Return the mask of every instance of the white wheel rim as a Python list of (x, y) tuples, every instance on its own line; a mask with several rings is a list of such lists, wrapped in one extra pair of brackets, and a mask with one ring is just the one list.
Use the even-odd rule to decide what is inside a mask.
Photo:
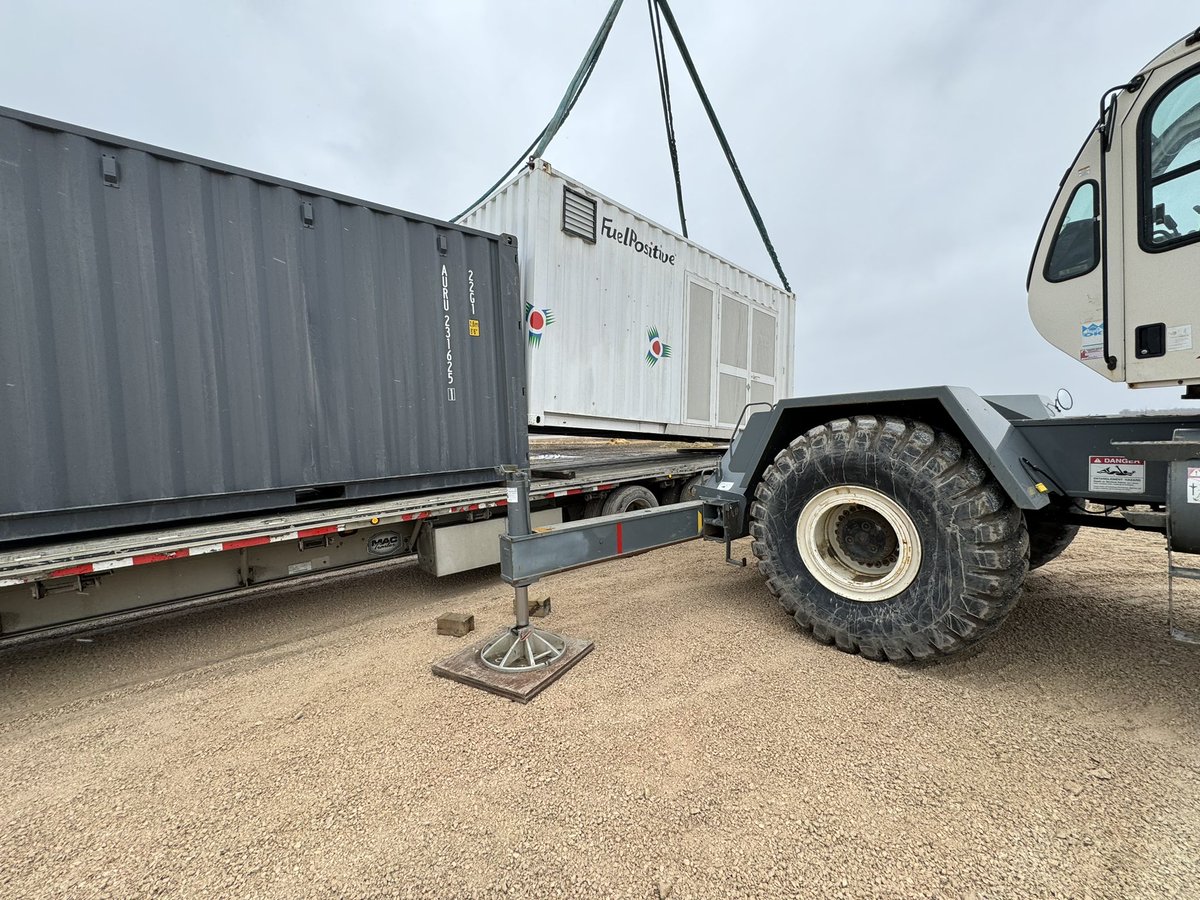
[[(796, 525), (796, 542), (802, 560), (809, 573), (828, 589), (844, 598), (860, 602), (880, 602), (896, 596), (912, 584), (921, 566), (921, 546), (915, 523), (902, 506), (881, 491), (854, 485), (843, 485), (824, 490), (814, 496), (802, 510)], [(847, 533), (857, 527), (859, 533)]]

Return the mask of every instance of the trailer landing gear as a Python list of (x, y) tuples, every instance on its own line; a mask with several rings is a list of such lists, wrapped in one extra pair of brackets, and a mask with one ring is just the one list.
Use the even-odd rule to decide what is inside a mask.
[[(528, 588), (527, 584), (515, 584), (515, 625), (433, 666), (432, 673), (524, 703), (530, 700), (569, 670), (594, 648), (593, 642), (565, 637), (530, 625)], [(532, 534), (529, 512), (529, 474), (523, 471), (506, 469), (508, 520), (508, 536), (523, 536)]]
[(516, 625), (502, 634), (480, 652), (481, 661), (488, 668), (501, 673), (521, 673), (549, 666), (562, 657), (566, 645), (563, 638), (551, 632), (534, 628), (529, 621), (528, 586), (517, 586), (515, 590), (516, 596)]
[(433, 665), (433, 674), (522, 703), (527, 703), (561, 677), (595, 648), (592, 641), (560, 636), (528, 626), (524, 631), (517, 628), (506, 629)]

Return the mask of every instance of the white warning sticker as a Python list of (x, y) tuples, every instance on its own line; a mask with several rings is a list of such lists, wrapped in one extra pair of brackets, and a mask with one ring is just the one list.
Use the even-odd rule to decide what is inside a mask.
[(1183, 325), (1171, 326), (1167, 328), (1166, 341), (1166, 349), (1168, 352), (1177, 351), (1187, 351), (1193, 348), (1191, 324)]
[(1121, 456), (1089, 456), (1089, 489), (1096, 492), (1111, 493), (1145, 493), (1145, 461), (1131, 459)]
[(518, 504), (520, 496), (518, 487), (506, 487), (506, 504)]
[(1094, 360), (1103, 358), (1104, 326), (1102, 322), (1083, 322), (1081, 328), (1081, 343), (1080, 360)]
[(1188, 467), (1186, 489), (1187, 501), (1189, 504), (1194, 503), (1200, 504), (1200, 467)]

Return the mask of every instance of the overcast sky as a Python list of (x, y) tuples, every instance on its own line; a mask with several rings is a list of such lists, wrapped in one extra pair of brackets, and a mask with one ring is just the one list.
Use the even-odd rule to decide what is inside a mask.
[[(674, 0), (676, 17), (797, 294), (796, 395), (941, 383), (964, 384), (984, 393), (1073, 391), (1077, 413), (1181, 405), (1178, 389), (1133, 391), (1107, 382), (1046, 344), (1028, 321), (1024, 283), (1029, 255), (1060, 178), (1097, 116), (1101, 91), (1128, 78), (1165, 47), (1200, 24), (1200, 7), (1184, 0), (1025, 0), (822, 3)], [(0, 104), (429, 215), (449, 218), (500, 176), (548, 120), (609, 5), (609, 0), (418, 0), (354, 2), (112, 0), (108, 3), (1, 0), (0, 27), (7, 38), (0, 60)], [(645, 2), (627, 0), (587, 91), (546, 155), (557, 168), (659, 222), (678, 228)], [(690, 235), (702, 245), (764, 276), (775, 276), (673, 47), (669, 59)]]

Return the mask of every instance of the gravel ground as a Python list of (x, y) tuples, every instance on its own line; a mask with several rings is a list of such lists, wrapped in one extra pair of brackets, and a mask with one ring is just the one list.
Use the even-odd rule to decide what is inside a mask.
[(492, 571), (436, 581), (409, 567), (348, 577), (92, 636), (19, 649), (0, 656), (0, 741), (6, 784), (0, 816), (0, 895), (7, 897), (603, 896), (660, 897), (1194, 897), (1200, 895), (1199, 649), (1172, 644), (1165, 631), (1165, 559), (1160, 539), (1090, 533), (1027, 582), (1026, 596), (1001, 634), (968, 658), (921, 667), (877, 665), (813, 643), (771, 602), (754, 570), (726, 567), (717, 546), (691, 544), (550, 580), (554, 629), (596, 641), (596, 651), (527, 707), (431, 676), (429, 665), (463, 647), (463, 640), (434, 635), (434, 618), (447, 610), (472, 611), (483, 634), (506, 623), (511, 598)]

